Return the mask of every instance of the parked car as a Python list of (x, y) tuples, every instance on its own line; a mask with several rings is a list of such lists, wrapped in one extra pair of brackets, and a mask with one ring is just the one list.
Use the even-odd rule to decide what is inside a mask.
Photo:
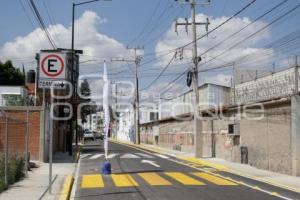
[(99, 139), (103, 140), (103, 134), (99, 132), (94, 132), (94, 134), (97, 140), (98, 139)]
[(84, 134), (84, 140), (93, 140), (94, 141), (96, 139), (94, 133), (91, 131), (86, 131)]

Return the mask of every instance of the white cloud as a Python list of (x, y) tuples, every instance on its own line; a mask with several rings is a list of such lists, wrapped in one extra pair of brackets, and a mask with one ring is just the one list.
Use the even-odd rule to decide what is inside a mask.
[[(165, 82), (163, 83), (159, 83), (159, 85), (155, 85), (151, 86), (148, 90), (141, 91), (140, 94), (140, 100), (146, 102), (159, 102), (161, 98), (162, 99), (169, 99), (174, 98), (181, 94), (186, 90), (182, 89), (182, 85), (178, 84), (175, 83), (170, 86), (169, 83)], [(167, 92), (163, 93), (160, 92), (167, 90), (165, 89), (169, 89)]]
[[(97, 29), (99, 25), (108, 21), (99, 17), (95, 12), (89, 11), (85, 11), (81, 17), (75, 21), (75, 49), (81, 49), (85, 52), (81, 57), (81, 61), (88, 60), (93, 60), (93, 62), (89, 62), (89, 64), (95, 64), (87, 66), (83, 65), (81, 68), (81, 72), (91, 71), (98, 68), (99, 72), (99, 62), (103, 60), (108, 60), (112, 57), (123, 57), (129, 55), (124, 45), (118, 41), (104, 34), (100, 33)], [(30, 33), (24, 36), (20, 36), (9, 42), (6, 42), (0, 49), (0, 60), (4, 60), (11, 59), (19, 68), (24, 60), (34, 60), (35, 54), (39, 52), (42, 49), (51, 49), (50, 45), (41, 29), (37, 28)], [(67, 27), (60, 24), (50, 25), (48, 29), (58, 47), (63, 48), (71, 48), (71, 26)]]
[[(211, 67), (229, 62), (246, 55), (257, 53), (259, 54), (264, 53), (267, 49), (257, 48), (260, 42), (270, 38), (270, 30), (268, 29), (258, 34), (254, 37), (242, 43), (217, 59), (203, 66), (203, 64), (219, 54), (236, 43), (244, 39), (259, 29), (266, 25), (266, 23), (262, 21), (257, 21), (224, 43), (205, 54), (202, 58), (202, 67)], [(200, 55), (208, 49), (214, 46), (232, 34), (238, 31), (250, 23), (251, 23), (251, 19), (247, 17), (241, 18), (234, 18), (223, 26), (197, 42), (198, 46), (198, 54)], [(184, 26), (178, 26), (178, 35), (174, 32), (174, 23), (157, 44), (155, 50), (157, 55), (162, 54), (159, 52), (175, 49), (192, 41), (192, 34), (191, 27), (189, 27), (189, 32), (188, 36)], [(216, 27), (229, 17), (222, 17), (216, 18), (204, 15), (199, 13), (196, 17), (196, 21), (201, 22), (205, 22), (207, 17), (209, 18), (210, 22), (209, 31)], [(192, 58), (191, 45), (184, 49), (184, 58)], [(197, 37), (207, 34), (204, 26), (197, 26)], [(173, 55), (172, 53), (168, 56), (162, 57), (160, 61), (162, 65), (166, 64)], [(270, 52), (269, 58), (273, 57), (272, 49), (268, 49)], [(183, 21), (183, 19), (178, 19)]]
[[(225, 54), (210, 62), (209, 61), (214, 57), (222, 53), (236, 43), (244, 39), (255, 32), (257, 30), (268, 24), (263, 21), (258, 21), (237, 34), (232, 38), (202, 56), (202, 60), (199, 66), (199, 70), (205, 69), (226, 64), (226, 63), (234, 61), (238, 58), (245, 57), (241, 62), (248, 61), (247, 66), (252, 64), (248, 62), (253, 62), (253, 55), (258, 55), (257, 57), (264, 55), (262, 62), (270, 61), (274, 54), (273, 49), (269, 49), (259, 48), (260, 43), (265, 40), (270, 38), (270, 30), (268, 29), (258, 34), (254, 37), (233, 48)], [(177, 27), (178, 35), (174, 30), (174, 22), (170, 29), (166, 31), (166, 32), (156, 45), (155, 49), (156, 55), (159, 59), (155, 66), (165, 67), (174, 54), (172, 53), (166, 56), (159, 56), (164, 53), (182, 46), (192, 41), (192, 33), (191, 28), (189, 25), (188, 36), (184, 26)], [(212, 33), (197, 42), (198, 48), (198, 55), (200, 55), (208, 49), (216, 45), (234, 33), (238, 31), (250, 23), (251, 23), (251, 19), (247, 17), (241, 18), (234, 18), (226, 24)], [(231, 84), (231, 74), (228, 74), (228, 69), (224, 72), (218, 70), (208, 72), (201, 75), (201, 83), (213, 83), (228, 86)], [(176, 60), (171, 65), (168, 70), (176, 70), (189, 67), (187, 62), (191, 61), (192, 53), (192, 45), (184, 48), (182, 60), (178, 59), (181, 51), (178, 51)], [(209, 18), (210, 22), (209, 30), (211, 30), (230, 17), (222, 17), (216, 18), (204, 15), (205, 14), (199, 14), (195, 17), (197, 22), (205, 22), (207, 17)], [(158, 83), (148, 90), (145, 94), (151, 94), (165, 87), (167, 83)], [(207, 34), (204, 26), (197, 26), (197, 37)], [(175, 96), (184, 92), (182, 87), (178, 87), (174, 86), (174, 92)], [(184, 21), (184, 19), (179, 19), (179, 21)], [(245, 56), (251, 55), (251, 58)], [(240, 63), (235, 63), (239, 66), (240, 66)]]

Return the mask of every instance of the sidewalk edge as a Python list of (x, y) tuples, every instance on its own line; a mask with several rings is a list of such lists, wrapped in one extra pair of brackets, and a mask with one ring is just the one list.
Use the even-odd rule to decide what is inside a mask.
[[(72, 175), (68, 175), (65, 180), (63, 187), (61, 191), (61, 196), (60, 194), (59, 200), (69, 200), (70, 198), (73, 187), (74, 181), (75, 181), (74, 177), (74, 173), (73, 171)], [(80, 156), (81, 145), (80, 147), (79, 145), (79, 149), (78, 147), (75, 159), (76, 166), (75, 167), (75, 171), (76, 171), (77, 166)]]
[(294, 187), (287, 185), (274, 181), (270, 180), (266, 180), (262, 178), (257, 177), (246, 174), (247, 173), (233, 171), (232, 169), (229, 169), (227, 172), (237, 175), (247, 178), (257, 181), (261, 182), (277, 187), (291, 191), (295, 192), (300, 194), (300, 188)]
[(68, 175), (65, 180), (62, 191), (61, 190), (61, 194), (59, 200), (68, 200), (70, 197), (70, 195), (72, 188), (74, 180), (74, 179), (73, 175)]

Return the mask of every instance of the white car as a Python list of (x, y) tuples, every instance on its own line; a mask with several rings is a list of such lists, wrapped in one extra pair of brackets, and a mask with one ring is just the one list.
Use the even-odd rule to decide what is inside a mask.
[(93, 132), (89, 131), (88, 131), (84, 133), (84, 140), (86, 140), (90, 139), (94, 141), (95, 140), (95, 136)]

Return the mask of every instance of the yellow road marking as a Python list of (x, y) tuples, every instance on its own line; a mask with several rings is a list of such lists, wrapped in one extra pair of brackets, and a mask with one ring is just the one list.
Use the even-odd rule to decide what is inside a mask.
[(102, 188), (104, 187), (104, 183), (101, 175), (83, 175), (82, 180), (81, 187), (84, 188)]
[(139, 176), (143, 178), (147, 183), (153, 186), (157, 186), (172, 185), (171, 183), (162, 177), (155, 173), (139, 173)]
[(280, 195), (276, 192), (272, 192), (271, 195), (275, 196), (279, 196)]
[(138, 184), (130, 175), (126, 174), (112, 174), (111, 176), (115, 185), (115, 186), (119, 187), (123, 187), (138, 186)]
[(63, 188), (61, 194), (59, 198), (59, 200), (65, 200), (69, 199), (71, 191), (73, 185), (74, 179), (72, 175), (68, 175), (66, 179), (65, 180)]
[(213, 183), (217, 185), (228, 186), (232, 186), (239, 185), (235, 183), (225, 179), (223, 179), (219, 177), (205, 173), (199, 172), (194, 172), (196, 173), (191, 173), (194, 175), (201, 178)]
[(205, 183), (199, 181), (182, 173), (178, 172), (166, 172), (168, 173), (164, 173), (168, 176), (183, 184), (184, 185), (205, 185)]

